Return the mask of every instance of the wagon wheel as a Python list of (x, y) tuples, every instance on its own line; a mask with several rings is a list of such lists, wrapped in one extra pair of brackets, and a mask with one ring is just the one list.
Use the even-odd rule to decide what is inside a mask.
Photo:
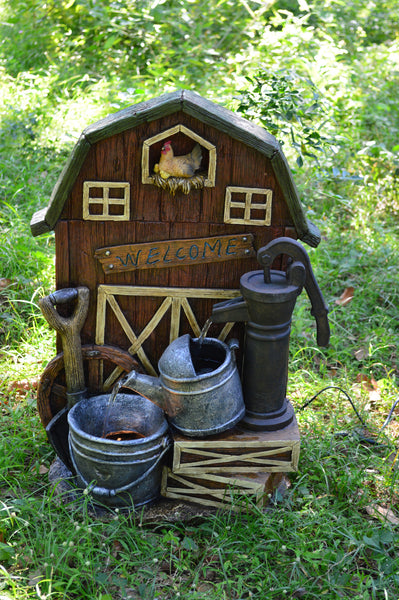
[[(134, 369), (143, 372), (141, 365), (127, 352), (116, 347), (92, 345), (83, 345), (82, 351), (85, 380), (89, 396), (109, 392), (115, 383), (124, 375)], [(37, 405), (42, 424), (45, 428), (49, 422), (66, 404), (66, 390), (63, 351), (47, 364), (39, 381), (37, 393)]]

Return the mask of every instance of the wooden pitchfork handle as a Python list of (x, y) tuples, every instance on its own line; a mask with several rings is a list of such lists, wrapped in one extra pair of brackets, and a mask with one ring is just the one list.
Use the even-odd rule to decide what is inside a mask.
[[(43, 315), (51, 327), (57, 331), (61, 338), (64, 356), (64, 365), (67, 391), (68, 405), (71, 406), (81, 399), (86, 390), (85, 383), (81, 345), (80, 332), (87, 316), (89, 304), (89, 289), (85, 287), (61, 289), (39, 300), (39, 305)], [(59, 314), (56, 309), (56, 305), (65, 304), (77, 298), (77, 301), (73, 313), (70, 317), (64, 317)]]

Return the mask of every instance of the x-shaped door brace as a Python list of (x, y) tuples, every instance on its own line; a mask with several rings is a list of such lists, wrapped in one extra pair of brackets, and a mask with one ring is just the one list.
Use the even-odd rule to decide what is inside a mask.
[[(129, 353), (138, 357), (148, 373), (157, 376), (156, 371), (145, 353), (142, 344), (147, 339), (170, 309), (170, 330), (169, 341), (171, 342), (179, 336), (181, 310), (183, 311), (195, 336), (200, 336), (201, 328), (189, 302), (189, 298), (223, 300), (240, 296), (239, 290), (188, 288), (175, 288), (135, 286), (99, 285), (98, 290), (96, 333), (96, 344), (101, 345), (105, 344), (105, 329), (107, 306), (112, 310), (131, 344), (128, 349)], [(134, 331), (132, 325), (128, 322), (117, 301), (117, 296), (156, 297), (165, 298), (152, 317), (138, 335)], [(109, 390), (122, 372), (120, 368), (116, 368), (104, 383), (104, 391)], [(224, 340), (235, 323), (226, 323), (218, 338)]]

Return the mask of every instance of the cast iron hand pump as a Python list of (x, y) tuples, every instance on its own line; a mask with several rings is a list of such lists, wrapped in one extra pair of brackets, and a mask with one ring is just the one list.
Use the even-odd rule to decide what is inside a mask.
[[(314, 276), (308, 255), (300, 242), (285, 237), (274, 240), (258, 251), (257, 258), (263, 270), (249, 272), (243, 275), (240, 281), (241, 297), (214, 305), (211, 317), (213, 322), (222, 322), (243, 321), (247, 323), (246, 328), (242, 376), (242, 381), (246, 411), (242, 425), (254, 430), (278, 430), (290, 424), (294, 417), (294, 411), (286, 396), (288, 371), (289, 341), (292, 315), (297, 297), (305, 286), (312, 305), (312, 315), (316, 318), (317, 330), (317, 342), (319, 346), (328, 346), (330, 331), (327, 317), (328, 309)], [(276, 257), (282, 254), (292, 258), (286, 272), (271, 270), (271, 266)]]

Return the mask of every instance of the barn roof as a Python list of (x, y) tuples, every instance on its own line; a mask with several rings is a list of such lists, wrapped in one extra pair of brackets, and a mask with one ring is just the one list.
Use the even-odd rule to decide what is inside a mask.
[(56, 183), (48, 206), (34, 214), (31, 223), (32, 235), (36, 236), (54, 229), (85, 159), (92, 145), (111, 136), (125, 131), (146, 122), (150, 122), (162, 117), (181, 111), (225, 133), (269, 158), (276, 177), (280, 185), (296, 229), (299, 239), (314, 247), (320, 242), (320, 233), (317, 227), (306, 219), (288, 163), (277, 140), (262, 128), (231, 111), (212, 102), (191, 91), (178, 90), (132, 106), (110, 115), (85, 129), (82, 133)]

